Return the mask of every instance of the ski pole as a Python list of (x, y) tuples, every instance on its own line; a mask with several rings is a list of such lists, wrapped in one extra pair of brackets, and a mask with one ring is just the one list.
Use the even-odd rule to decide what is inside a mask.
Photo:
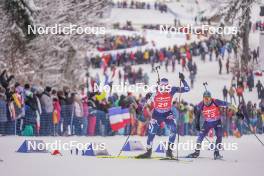
[[(178, 147), (179, 143), (179, 123), (177, 122), (178, 131), (177, 129), (178, 133), (177, 134), (177, 145), (176, 156), (176, 160), (179, 160), (179, 154), (178, 156), (179, 151)], [(181, 96), (181, 92), (182, 94), (181, 89), (181, 79), (180, 81), (180, 89), (179, 100), (179, 104), (180, 106)]]
[(120, 156), (122, 152), (124, 147), (127, 143), (131, 135), (131, 131), (132, 131), (130, 127), (130, 132), (126, 139), (126, 140), (119, 153), (117, 156), (118, 158)]
[(205, 136), (205, 139), (210, 143), (212, 142)]
[(244, 120), (243, 123), (247, 126), (245, 127), (249, 128), (249, 130), (257, 139), (262, 145), (263, 147), (264, 145), (264, 144), (259, 138), (253, 131), (251, 131), (250, 127), (247, 123), (246, 124)]
[(155, 69), (157, 73), (158, 77), (158, 82), (157, 82), (159, 86), (160, 82), (160, 78), (158, 69), (160, 69), (160, 66), (156, 66)]

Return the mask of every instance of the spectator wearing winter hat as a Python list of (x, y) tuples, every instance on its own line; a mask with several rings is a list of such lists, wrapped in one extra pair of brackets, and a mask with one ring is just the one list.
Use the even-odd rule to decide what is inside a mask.
[(42, 95), (41, 96), (40, 100), (42, 111), (42, 113), (40, 119), (40, 134), (43, 135), (51, 135), (52, 123), (52, 114), (54, 109), (53, 106), (53, 101), (51, 95), (51, 87), (46, 87)]

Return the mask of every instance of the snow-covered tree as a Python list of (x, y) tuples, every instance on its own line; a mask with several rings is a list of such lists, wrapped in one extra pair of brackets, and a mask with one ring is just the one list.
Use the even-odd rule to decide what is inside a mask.
[(240, 39), (240, 42), (239, 42), (242, 46), (241, 59), (241, 63), (243, 67), (247, 67), (250, 55), (249, 38), (250, 29), (251, 25), (251, 9), (253, 4), (258, 2), (258, 0), (231, 0), (226, 2), (227, 5), (224, 8), (220, 9), (219, 14), (222, 15), (224, 24), (228, 24), (237, 25), (239, 30), (239, 32), (237, 35), (238, 39)]
[(45, 35), (36, 35), (28, 32), (28, 26), (40, 25), (45, 27), (57, 25), (68, 26), (71, 24), (83, 27), (102, 27), (105, 25), (99, 21), (103, 16), (105, 12), (109, 10), (109, 0), (23, 0), (0, 0), (0, 12), (1, 18), (0, 25), (0, 68), (7, 68), (11, 73), (15, 75), (17, 79), (29, 81), (39, 84), (64, 85), (62, 84), (78, 85), (81, 81), (86, 69), (84, 59), (86, 52), (94, 49), (97, 41), (103, 39), (102, 35), (84, 34), (80, 35), (78, 34), (68, 35), (62, 34), (55, 35), (51, 34)]

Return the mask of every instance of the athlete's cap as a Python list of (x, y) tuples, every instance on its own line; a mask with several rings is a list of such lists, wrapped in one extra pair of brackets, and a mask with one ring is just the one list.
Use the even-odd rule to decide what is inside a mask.
[(160, 85), (168, 85), (169, 82), (167, 78), (162, 78), (160, 82)]
[(211, 97), (211, 93), (209, 91), (205, 91), (203, 94), (203, 97)]

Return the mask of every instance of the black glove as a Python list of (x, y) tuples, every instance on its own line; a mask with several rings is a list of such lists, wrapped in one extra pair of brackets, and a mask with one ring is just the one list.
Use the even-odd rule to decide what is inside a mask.
[(183, 73), (180, 72), (179, 74), (179, 78), (182, 82), (185, 78), (183, 74)]
[(244, 117), (243, 112), (242, 114), (239, 110), (236, 114), (236, 115), (238, 118), (239, 119), (244, 120)]
[(145, 98), (147, 101), (150, 97), (151, 99), (152, 93), (150, 92), (146, 94)]
[(199, 131), (200, 131), (200, 123), (198, 122), (196, 122), (196, 130)]

